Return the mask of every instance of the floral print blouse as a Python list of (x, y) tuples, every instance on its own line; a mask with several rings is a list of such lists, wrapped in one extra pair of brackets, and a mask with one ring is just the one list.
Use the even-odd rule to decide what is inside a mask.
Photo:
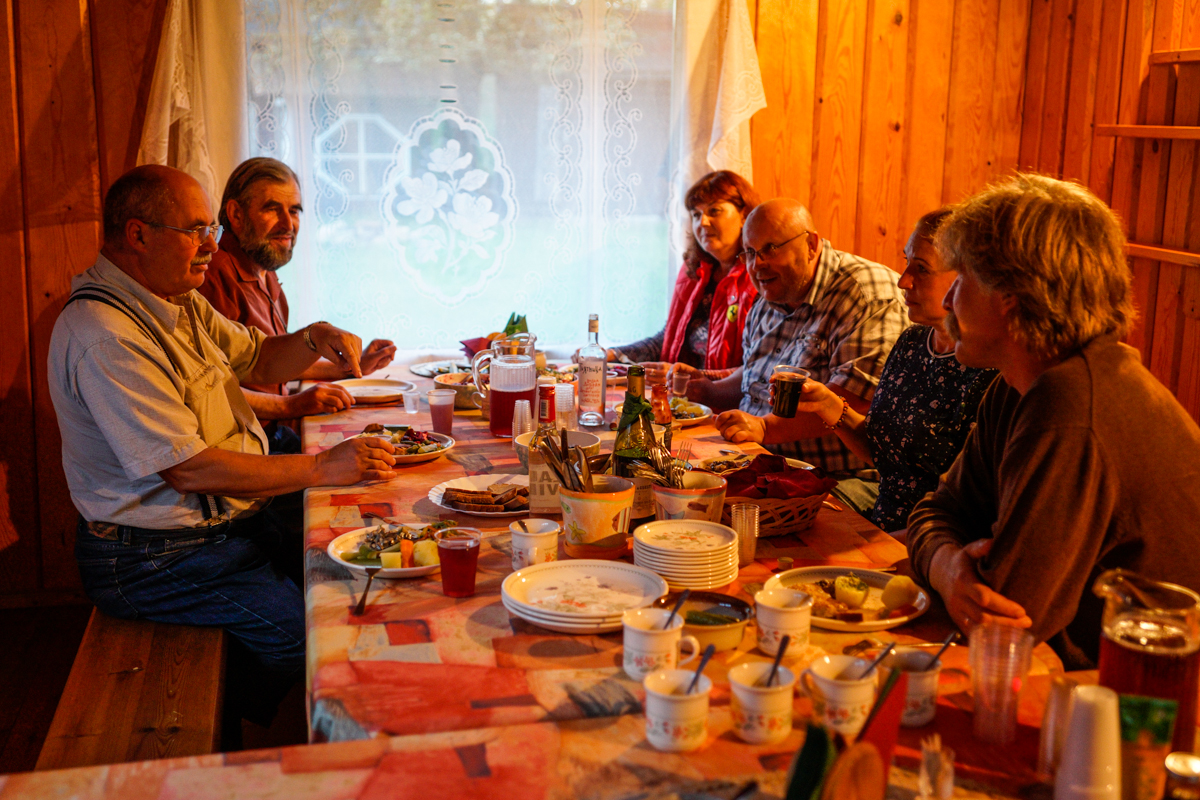
[(872, 521), (886, 532), (905, 528), (910, 511), (917, 501), (937, 487), (939, 476), (948, 469), (962, 448), (985, 390), (997, 374), (997, 370), (968, 368), (960, 364), (952, 353), (938, 354), (933, 351), (933, 327), (913, 325), (901, 334), (887, 360), (866, 419), (866, 436), (880, 477), (879, 494), (871, 516)]

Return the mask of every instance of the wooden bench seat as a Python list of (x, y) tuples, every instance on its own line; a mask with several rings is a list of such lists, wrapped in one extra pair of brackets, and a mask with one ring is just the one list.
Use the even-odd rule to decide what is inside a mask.
[(224, 631), (217, 629), (115, 619), (94, 609), (36, 765), (37, 771), (211, 753), (219, 750), (226, 650)]

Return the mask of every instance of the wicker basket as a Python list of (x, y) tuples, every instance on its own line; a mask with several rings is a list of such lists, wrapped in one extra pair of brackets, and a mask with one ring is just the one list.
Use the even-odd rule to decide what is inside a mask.
[(828, 491), (819, 495), (801, 498), (778, 499), (766, 498), (726, 497), (721, 522), (732, 527), (731, 508), (735, 503), (751, 503), (759, 506), (759, 537), (770, 537), (799, 532), (808, 529), (812, 524), (823, 502), (828, 496)]

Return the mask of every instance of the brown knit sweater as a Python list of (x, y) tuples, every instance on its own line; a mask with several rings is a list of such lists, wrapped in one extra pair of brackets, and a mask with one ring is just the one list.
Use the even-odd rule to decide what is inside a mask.
[(962, 544), (991, 535), (996, 540), (990, 554), (979, 566), (987, 585), (1026, 608), (1038, 640), (1049, 640), (1069, 666), (1082, 667), (1097, 659), (1102, 605), (1090, 590), (1095, 577), (1107, 568), (1124, 567), (1150, 577), (1200, 590), (1200, 429), (1166, 388), (1147, 371), (1136, 351), (1110, 337), (1101, 337), (1038, 377), (1024, 397), (1002, 380), (995, 381), (979, 407), (977, 426), (939, 487), (916, 505), (909, 520), (909, 546), (914, 572), (925, 585), (934, 552), (947, 541)]

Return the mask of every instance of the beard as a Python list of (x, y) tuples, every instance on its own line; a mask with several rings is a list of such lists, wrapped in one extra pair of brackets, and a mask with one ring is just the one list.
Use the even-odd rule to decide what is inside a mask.
[(275, 244), (268, 238), (257, 238), (240, 244), (243, 250), (257, 265), (266, 270), (274, 272), (291, 261), (294, 246), (281, 247)]
[(961, 331), (953, 311), (948, 311), (946, 316), (943, 322), (943, 326), (945, 330), (956, 342), (961, 340)]

